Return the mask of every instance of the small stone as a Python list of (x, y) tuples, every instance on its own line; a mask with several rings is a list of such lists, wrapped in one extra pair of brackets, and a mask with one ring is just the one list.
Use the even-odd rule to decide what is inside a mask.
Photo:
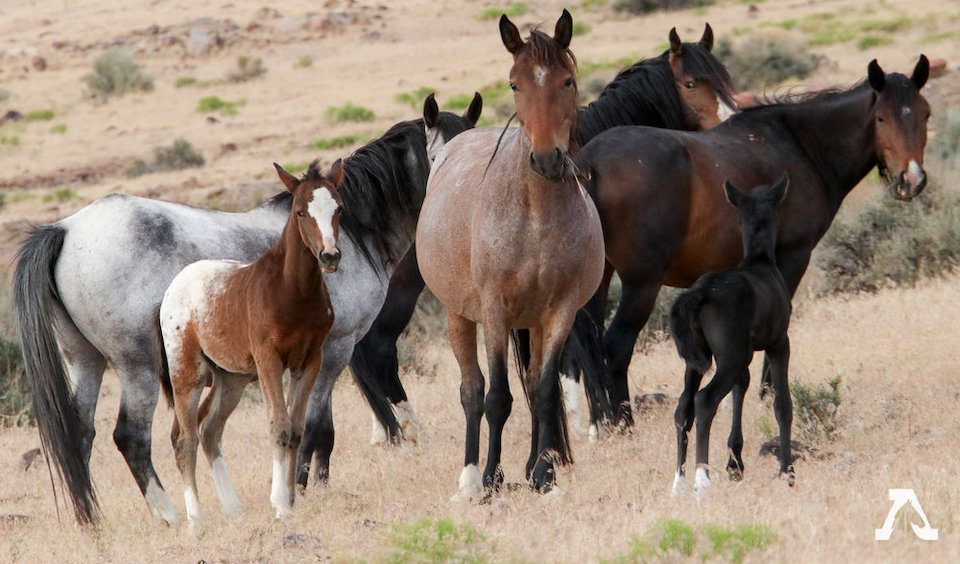
[(47, 69), (47, 63), (44, 57), (38, 55), (33, 57), (31, 63), (34, 70), (42, 72)]

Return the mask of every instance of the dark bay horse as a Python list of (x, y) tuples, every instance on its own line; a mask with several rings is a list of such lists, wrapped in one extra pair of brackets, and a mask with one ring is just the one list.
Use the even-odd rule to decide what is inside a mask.
[[(742, 458), (743, 437), (741, 424), (743, 395), (749, 381), (749, 366), (755, 351), (765, 351), (770, 362), (775, 394), (775, 410), (780, 432), (780, 473), (793, 486), (794, 472), (791, 463), (791, 445), (792, 405), (787, 378), (789, 355), (788, 329), (791, 313), (791, 295), (777, 266), (775, 253), (777, 224), (777, 207), (786, 196), (789, 178), (785, 175), (773, 185), (757, 187), (748, 195), (728, 181), (723, 185), (727, 200), (739, 210), (744, 257), (736, 268), (702, 275), (692, 287), (678, 296), (670, 311), (670, 328), (679, 354), (685, 361), (684, 387), (675, 414), (678, 450), (677, 467), (673, 488), (674, 496), (685, 489), (685, 467), (688, 432), (696, 420), (696, 472), (693, 492), (700, 498), (709, 491), (709, 442), (711, 425), (720, 402), (731, 390), (735, 390), (727, 470), (733, 480), (741, 479), (744, 468)], [(699, 389), (701, 380), (711, 364), (711, 358), (716, 360), (717, 372), (703, 389)]]
[[(293, 502), (297, 449), (304, 432), (307, 400), (323, 364), (323, 346), (334, 322), (334, 313), (323, 275), (336, 272), (341, 257), (337, 244), (342, 207), (339, 190), (344, 174), (342, 160), (337, 160), (325, 177), (314, 160), (301, 181), (275, 163), (280, 179), (293, 198), (288, 220), (278, 242), (252, 264), (222, 260), (202, 260), (187, 266), (171, 282), (160, 305), (159, 318), (168, 370), (163, 388), (174, 409), (180, 430), (174, 442), (175, 457), (183, 480), (186, 511), (191, 526), (201, 520), (196, 482), (197, 447), (201, 441), (224, 512), (231, 515), (242, 509), (228, 473), (221, 446), (224, 427), (252, 378), (259, 381), (268, 412), (274, 464), (270, 499), (279, 519), (289, 516)], [(213, 383), (210, 405), (201, 424), (198, 415), (201, 394), (209, 378)], [(283, 376), (286, 369), (291, 371), (285, 401)]]
[[(621, 71), (603, 90), (597, 100), (579, 109), (577, 139), (582, 146), (604, 130), (623, 125), (641, 125), (680, 130), (706, 130), (718, 124), (725, 108), (736, 107), (731, 97), (733, 88), (727, 71), (711, 52), (714, 41), (713, 29), (707, 23), (699, 41), (683, 43), (674, 28), (668, 34), (670, 47), (657, 57), (640, 61)], [(397, 340), (409, 323), (424, 285), (417, 263), (416, 251), (414, 247), (403, 260), (392, 278), (383, 309), (369, 331), (355, 348), (351, 366), (354, 373), (364, 375), (357, 380), (371, 387), (363, 390), (374, 398), (383, 393), (390, 398), (398, 415), (410, 417), (408, 399), (398, 374)], [(589, 391), (592, 420), (608, 410), (601, 400), (606, 399), (606, 388)], [(387, 422), (374, 421), (372, 442), (398, 439)], [(565, 365), (577, 362), (578, 355), (565, 354)], [(568, 375), (580, 373), (579, 367), (573, 366), (564, 371)]]
[[(689, 287), (703, 273), (733, 267), (743, 256), (735, 209), (726, 204), (720, 187), (725, 179), (747, 187), (771, 183), (784, 171), (789, 174), (793, 185), (779, 212), (780, 220), (776, 250), (777, 262), (792, 296), (808, 265), (813, 250), (830, 225), (846, 195), (876, 166), (895, 198), (909, 202), (925, 188), (924, 156), (930, 107), (920, 92), (928, 77), (929, 63), (922, 54), (910, 77), (897, 73), (885, 74), (875, 60), (868, 65), (868, 79), (847, 91), (829, 91), (794, 100), (763, 105), (741, 112), (706, 133), (688, 133), (641, 127), (623, 127), (606, 131), (585, 146), (577, 163), (591, 178), (589, 185), (603, 223), (607, 258), (623, 282), (622, 302), (604, 336), (611, 404), (620, 406), (620, 422), (632, 424), (627, 387), (627, 370), (639, 331), (645, 325), (661, 286)], [(594, 309), (606, 299), (591, 300)]]
[[(155, 309), (170, 282), (188, 264), (205, 259), (228, 259), (252, 262), (278, 241), (290, 212), (292, 196), (286, 191), (246, 213), (227, 213), (121, 194), (107, 195), (61, 221), (33, 229), (20, 248), (14, 282), (14, 301), (25, 366), (42, 443), (55, 471), (62, 476), (78, 522), (96, 521), (99, 509), (88, 465), (95, 432), (94, 416), (106, 363), (113, 364), (121, 386), (120, 408), (113, 437), (152, 513), (168, 522), (176, 519), (176, 510), (163, 488), (152, 463), (152, 423), (160, 388), (158, 360), (149, 352), (160, 337)], [(430, 155), (459, 133), (474, 126), (482, 105), (478, 95), (464, 116), (439, 111), (432, 97), (425, 103), (423, 119), (400, 122), (344, 160), (342, 236), (340, 243), (344, 254), (338, 273), (325, 280), (337, 317), (325, 345), (323, 370), (308, 408), (307, 427), (301, 447), (299, 482), (307, 482), (306, 466), (313, 457), (317, 464), (316, 479), (325, 480), (334, 439), (330, 394), (334, 383), (349, 362), (354, 348), (381, 310), (392, 272), (411, 245), (430, 167)], [(371, 408), (393, 418), (389, 400), (372, 396)]]
[[(504, 15), (500, 21), (501, 39), (515, 61), (509, 73), (520, 128), (492, 129), (469, 130), (452, 141), (437, 158), (430, 178), (417, 232), (418, 260), (426, 284), (447, 308), (449, 338), (461, 372), (461, 401), (466, 419), (465, 457), (457, 498), (473, 498), (485, 487), (494, 492), (504, 480), (500, 464), (502, 431), (511, 410), (512, 399), (507, 378), (508, 343), (511, 329), (530, 328), (530, 361), (521, 377), (533, 418), (531, 451), (526, 470), (535, 489), (548, 492), (555, 484), (554, 463), (571, 461), (560, 392), (559, 373), (560, 353), (579, 308), (592, 296), (603, 272), (602, 234), (596, 211), (575, 176), (571, 160), (577, 149), (577, 91), (574, 55), (568, 50), (572, 34), (572, 16), (564, 9), (552, 37), (535, 28), (525, 42), (514, 24)], [(476, 324), (483, 326), (491, 388), (484, 399), (485, 382), (477, 359)], [(482, 478), (478, 468), (481, 418), (486, 415), (489, 428), (488, 460)]]

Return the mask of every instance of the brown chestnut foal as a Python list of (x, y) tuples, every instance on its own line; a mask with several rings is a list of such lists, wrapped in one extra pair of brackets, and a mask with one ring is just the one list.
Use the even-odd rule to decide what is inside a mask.
[[(449, 338), (461, 371), (461, 401), (466, 419), (465, 459), (456, 499), (469, 499), (487, 489), (494, 492), (502, 482), (501, 436), (513, 402), (506, 374), (509, 331), (529, 327), (531, 355), (528, 373), (520, 375), (532, 413), (532, 442), (526, 472), (536, 490), (549, 491), (554, 485), (554, 461), (570, 461), (559, 383), (559, 357), (577, 311), (599, 285), (604, 265), (602, 235), (597, 210), (575, 178), (570, 155), (575, 152), (578, 103), (574, 60), (569, 50), (573, 18), (565, 9), (552, 37), (535, 28), (526, 42), (505, 15), (500, 20), (501, 39), (515, 61), (509, 74), (520, 127), (507, 129), (497, 150), (501, 130), (488, 128), (464, 131), (447, 145), (434, 162), (417, 230), (417, 256), (425, 283), (447, 308)], [(491, 388), (484, 401), (484, 380), (477, 359), (476, 324), (483, 326)], [(481, 419), (485, 413), (490, 428), (487, 464), (481, 480), (478, 464)]]
[[(304, 431), (305, 407), (321, 368), (323, 346), (335, 318), (322, 273), (335, 273), (340, 257), (337, 242), (341, 205), (338, 188), (343, 177), (342, 161), (336, 161), (327, 175), (321, 175), (314, 161), (301, 181), (275, 163), (280, 180), (294, 196), (290, 216), (277, 244), (252, 264), (209, 260), (193, 263), (179, 273), (166, 291), (160, 309), (160, 323), (169, 370), (169, 382), (164, 382), (165, 392), (174, 405), (176, 420), (174, 445), (177, 463), (184, 481), (186, 511), (191, 524), (200, 520), (195, 476), (198, 441), (202, 443), (225, 514), (240, 512), (241, 506), (228, 475), (221, 451), (222, 430), (247, 384), (258, 377), (268, 410), (274, 448), (271, 501), (279, 519), (291, 513), (297, 449)], [(213, 383), (201, 429), (197, 419), (200, 395), (209, 378)], [(285, 403), (282, 376), (287, 368), (291, 373)]]

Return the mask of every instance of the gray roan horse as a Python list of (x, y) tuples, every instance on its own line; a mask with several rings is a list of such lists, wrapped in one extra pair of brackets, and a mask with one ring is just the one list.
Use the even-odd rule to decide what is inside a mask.
[[(247, 213), (226, 213), (118, 194), (108, 195), (58, 223), (36, 227), (21, 246), (14, 282), (14, 297), (25, 365), (43, 445), (68, 490), (78, 522), (96, 522), (100, 510), (88, 468), (94, 433), (94, 415), (103, 373), (108, 362), (114, 366), (121, 383), (121, 406), (113, 436), (152, 512), (170, 524), (178, 517), (154, 470), (151, 457), (151, 427), (159, 390), (159, 362), (151, 352), (159, 340), (156, 310), (169, 283), (186, 265), (202, 259), (255, 260), (277, 241), (289, 216), (292, 197), (286, 191)], [(316, 479), (326, 480), (334, 437), (330, 396), (336, 379), (349, 362), (355, 343), (364, 335), (383, 305), (390, 274), (411, 245), (432, 157), (447, 140), (476, 124), (482, 105), (478, 95), (463, 117), (439, 111), (432, 97), (424, 104), (424, 120), (401, 122), (345, 160), (345, 177), (341, 190), (346, 210), (342, 218), (342, 259), (338, 273), (326, 280), (337, 318), (324, 348), (323, 370), (312, 393), (305, 435), (300, 449), (298, 482), (304, 486), (311, 457), (316, 454)]]
[[(465, 458), (456, 499), (471, 499), (483, 490), (496, 491), (504, 479), (500, 464), (502, 431), (511, 410), (512, 399), (507, 378), (507, 355), (510, 330), (530, 328), (530, 362), (521, 364), (521, 379), (532, 414), (532, 445), (525, 473), (538, 491), (551, 491), (555, 482), (554, 463), (571, 461), (559, 382), (559, 356), (577, 312), (599, 285), (604, 265), (601, 227), (596, 209), (574, 176), (570, 155), (576, 151), (577, 93), (574, 58), (568, 47), (572, 36), (572, 18), (565, 9), (551, 37), (535, 28), (526, 42), (506, 16), (500, 17), (501, 40), (515, 60), (509, 76), (521, 128), (506, 129), (498, 142), (499, 129), (485, 129), (466, 132), (448, 144), (438, 157), (430, 177), (417, 235), (418, 261), (426, 284), (447, 308), (449, 338), (461, 372), (461, 400), (466, 420)], [(491, 388), (484, 401), (484, 381), (477, 358), (476, 324), (483, 326)], [(489, 427), (488, 459), (482, 479), (478, 468), (481, 419), (485, 413)]]

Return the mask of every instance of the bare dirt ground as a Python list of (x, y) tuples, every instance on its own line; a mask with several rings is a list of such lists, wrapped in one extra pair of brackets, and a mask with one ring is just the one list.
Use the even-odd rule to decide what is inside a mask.
[[(485, 554), (504, 560), (595, 561), (627, 553), (632, 539), (666, 518), (682, 519), (694, 526), (764, 524), (778, 535), (773, 545), (746, 558), (785, 561), (957, 561), (960, 556), (960, 498), (955, 350), (960, 327), (960, 278), (953, 277), (908, 289), (846, 299), (802, 299), (794, 316), (792, 380), (816, 385), (841, 376), (841, 430), (836, 441), (817, 444), (830, 457), (798, 462), (796, 488), (775, 480), (777, 463), (756, 453), (773, 416), (751, 388), (744, 412), (746, 480), (737, 485), (722, 479), (730, 410), (723, 408), (715, 423), (711, 456), (716, 488), (711, 500), (670, 499), (675, 451), (671, 401), (680, 392), (682, 366), (667, 342), (635, 357), (630, 376), (634, 392), (665, 392), (671, 403), (640, 418), (635, 432), (590, 444), (581, 436), (574, 441), (576, 464), (559, 472), (562, 496), (546, 498), (523, 491), (506, 493), (489, 506), (451, 503), (462, 461), (463, 422), (456, 365), (443, 338), (418, 345), (416, 362), (404, 368), (407, 388), (429, 440), (397, 449), (369, 446), (369, 412), (348, 376), (336, 388), (335, 419), (338, 434), (329, 486), (308, 491), (292, 520), (275, 524), (268, 502), (270, 472), (264, 407), (252, 400), (243, 403), (225, 434), (225, 453), (247, 513), (237, 521), (221, 519), (209, 474), (201, 462), (200, 497), (209, 522), (199, 535), (153, 521), (111, 437), (119, 396), (116, 380), (108, 373), (102, 389), (92, 467), (106, 518), (97, 533), (76, 528), (66, 510), (59, 523), (43, 463), (24, 473), (15, 468), (20, 454), (40, 444), (35, 429), (0, 429), (0, 561), (379, 560), (392, 554), (391, 526), (428, 516), (468, 523), (484, 536)], [(0, 87), (11, 94), (0, 111), (53, 109), (54, 119), (2, 125), (0, 148), (0, 260), (9, 265), (25, 224), (57, 220), (112, 190), (235, 209), (250, 206), (277, 190), (270, 162), (303, 164), (319, 155), (326, 163), (350, 149), (314, 151), (310, 140), (348, 134), (371, 136), (419, 113), (393, 96), (425, 86), (437, 89), (439, 101), (480, 89), (505, 77), (509, 62), (493, 21), (475, 18), (492, 1), (293, 2), (146, 0), (123, 2), (49, 0), (0, 4)], [(952, 1), (766, 0), (751, 14), (746, 3), (728, 0), (706, 9), (628, 17), (594, 1), (572, 7), (574, 18), (592, 27), (572, 43), (581, 62), (657, 55), (672, 25), (686, 38), (697, 38), (708, 20), (720, 37), (740, 36), (786, 20), (831, 12), (845, 21), (907, 17), (911, 24), (888, 34), (892, 43), (859, 50), (854, 39), (813, 48), (830, 60), (809, 82), (850, 84), (864, 77), (867, 61), (877, 56), (887, 70), (909, 71), (919, 53), (960, 61), (960, 5)], [(132, 51), (155, 83), (155, 90), (98, 103), (87, 98), (83, 80), (98, 55), (114, 43)], [(903, 523), (886, 544), (872, 540), (888, 511), (887, 489), (913, 487), (941, 540), (920, 542)], [(125, 167), (183, 136), (207, 157), (205, 167), (125, 178)], [(505, 468), (508, 482), (521, 482), (530, 425), (516, 380), (514, 414), (506, 429)], [(172, 414), (161, 405), (154, 434), (154, 458), (162, 479), (182, 512), (180, 482), (167, 436)], [(254, 81), (176, 88), (178, 78), (222, 79), (240, 56), (261, 57), (268, 74)], [(199, 18), (211, 18), (223, 45), (202, 54), (187, 54), (189, 30)], [(349, 102), (372, 108), (377, 118), (365, 123), (332, 123), (325, 110)], [(234, 116), (198, 113), (198, 100), (210, 96), (245, 101)], [(562, 3), (537, 0), (517, 22), (554, 22)], [(36, 71), (31, 60), (43, 56), (47, 69)], [(77, 195), (56, 197), (67, 186)], [(877, 189), (868, 184), (857, 197)]]

